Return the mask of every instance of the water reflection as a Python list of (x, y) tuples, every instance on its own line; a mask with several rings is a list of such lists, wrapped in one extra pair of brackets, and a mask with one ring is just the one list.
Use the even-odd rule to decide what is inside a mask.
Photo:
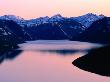
[(72, 41), (64, 40), (40, 40), (36, 41), (31, 41), (27, 43), (21, 44), (19, 45), (21, 50), (28, 51), (33, 51), (47, 53), (52, 53), (50, 54), (55, 53), (59, 55), (73, 55), (75, 53), (80, 52), (84, 53), (82, 52), (86, 52), (91, 49), (94, 48), (102, 46), (103, 45), (97, 44), (96, 44), (85, 42)]
[(87, 71), (98, 74), (105, 76), (110, 76), (110, 63), (109, 65), (110, 61), (110, 46), (106, 46), (104, 47), (103, 47), (91, 50), (88, 54), (80, 58), (76, 59), (73, 63), (74, 65), (86, 71)]
[(0, 64), (1, 64), (6, 60), (12, 60), (18, 56), (19, 54), (20, 56), (21, 50), (11, 50), (9, 51), (4, 51), (0, 52)]
[(64, 55), (72, 55), (77, 52), (79, 51), (75, 50), (70, 50), (66, 49), (62, 49), (60, 50), (38, 50), (38, 51), (46, 53), (46, 52), (50, 53), (54, 53), (62, 55), (66, 56)]
[[(20, 44), (20, 49), (18, 50), (23, 50), (22, 53), (20, 51), (20, 55), (18, 52), (15, 56), (14, 54), (12, 55), (11, 59), (14, 59), (14, 61), (9, 61), (3, 62), (0, 66), (0, 82), (110, 82), (110, 78), (103, 77), (95, 74), (91, 74), (90, 72), (83, 71), (72, 65), (72, 61), (84, 55), (85, 55), (85, 50), (89, 50), (92, 48), (98, 46), (95, 44), (96, 45), (89, 43), (86, 44), (86, 43), (67, 41), (53, 41), (55, 42), (50, 41), (46, 42), (47, 41), (33, 41), (35, 42), (23, 43), (25, 44)], [(2, 57), (6, 60), (11, 58), (10, 57), (9, 57), (6, 55), (9, 58)], [(9, 55), (10, 56), (12, 53)], [(63, 55), (65, 54), (66, 56)]]
[(39, 40), (37, 41), (31, 41), (27, 43), (19, 44), (19, 47), (21, 47), (17, 50), (12, 50), (8, 51), (0, 52), (0, 63), (1, 63), (6, 60), (8, 59), (11, 60), (17, 57), (21, 52), (22, 51), (30, 51), (34, 52), (34, 51), (38, 52), (42, 52), (42, 54), (48, 53), (52, 54), (56, 53), (54, 54), (65, 56), (70, 55), (74, 55), (76, 53), (81, 53), (85, 52), (84, 53), (88, 51), (90, 49), (95, 47), (99, 47), (102, 45), (89, 43), (83, 42), (72, 41), (64, 40), (57, 40), (59, 41), (55, 40)]

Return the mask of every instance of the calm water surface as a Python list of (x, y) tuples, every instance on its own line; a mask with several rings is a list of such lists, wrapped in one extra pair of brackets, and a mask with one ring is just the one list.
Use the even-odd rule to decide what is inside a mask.
[[(2, 57), (2, 61), (0, 65), (0, 82), (110, 82), (110, 78), (108, 77), (106, 77), (95, 74), (81, 70), (78, 68), (72, 65), (72, 61), (81, 56), (86, 54), (88, 50), (96, 47), (100, 47), (102, 45), (83, 42), (67, 41), (68, 40), (51, 41), (47, 40), (43, 41), (39, 40), (40, 41), (32, 41), (21, 44), (19, 44), (20, 48), (20, 49), (17, 50), (22, 50), (22, 52), (18, 53), (17, 52), (15, 56), (11, 57), (13, 56), (10, 57), (10, 53), (12, 52), (8, 52), (8, 55), (3, 55), (5, 56), (0, 57), (0, 60)], [(15, 53), (14, 54), (11, 55), (14, 55)]]

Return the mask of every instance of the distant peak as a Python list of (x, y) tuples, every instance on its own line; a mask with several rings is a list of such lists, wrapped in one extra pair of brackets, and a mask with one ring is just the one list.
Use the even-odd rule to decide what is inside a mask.
[(51, 17), (52, 18), (64, 18), (59, 14), (57, 14)]
[(0, 17), (2, 18), (6, 19), (4, 18), (11, 20), (9, 19), (14, 19), (25, 20), (19, 16), (11, 15), (4, 15)]
[(98, 15), (93, 13), (88, 13), (82, 16), (93, 16), (102, 17), (106, 17), (102, 14)]
[(97, 15), (92, 13), (88, 13), (84, 15), (82, 16), (99, 16)]
[(101, 14), (98, 16), (105, 17), (107, 17), (105, 15)]
[(97, 15), (93, 13), (92, 13), (88, 13), (85, 15)]
[(48, 19), (49, 19), (49, 16), (46, 16), (44, 17), (41, 18)]

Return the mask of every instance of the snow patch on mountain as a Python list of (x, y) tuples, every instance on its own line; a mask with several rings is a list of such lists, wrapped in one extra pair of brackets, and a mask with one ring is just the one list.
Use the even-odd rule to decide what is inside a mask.
[(24, 19), (18, 16), (12, 15), (2, 15), (4, 16), (0, 16), (0, 19), (5, 20), (12, 20), (21, 26), (24, 26), (26, 23)]
[(0, 16), (0, 19), (7, 20), (12, 20), (18, 22), (20, 20), (24, 20), (24, 19), (18, 16), (12, 15), (3, 15), (5, 16)]
[(70, 17), (74, 20), (75, 20), (83, 25), (88, 28), (89, 27), (90, 27), (92, 23), (105, 17), (104, 15), (98, 15), (90, 13), (87, 14), (82, 16), (76, 17)]
[(38, 25), (50, 23), (57, 24), (59, 22), (61, 22), (65, 20), (69, 20), (73, 19), (71, 20), (76, 21), (81, 24), (82, 24), (83, 27), (80, 27), (84, 30), (89, 27), (90, 27), (92, 23), (105, 17), (104, 15), (98, 15), (90, 13), (88, 13), (88, 14), (77, 17), (71, 17), (69, 18), (63, 17), (59, 14), (55, 15), (51, 17), (45, 16), (47, 17), (42, 17), (28, 20), (24, 20), (24, 19), (18, 16), (12, 15), (8, 15), (0, 16), (0, 19), (11, 20), (16, 21), (14, 22), (18, 22), (16, 23), (23, 27), (27, 26), (28, 27), (38, 26)]
[(48, 20), (51, 22), (56, 22), (64, 20), (64, 16), (63, 18), (60, 14), (58, 14), (53, 16)]

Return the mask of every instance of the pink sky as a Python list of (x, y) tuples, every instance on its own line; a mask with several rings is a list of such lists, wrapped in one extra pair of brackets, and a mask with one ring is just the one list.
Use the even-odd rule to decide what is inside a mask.
[(12, 14), (15, 15), (20, 16), (27, 19), (32, 18), (44, 16), (51, 16), (55, 14), (60, 14), (67, 17), (73, 16), (77, 16), (82, 15), (88, 13), (105, 14), (103, 15), (110, 16), (110, 0), (0, 0), (0, 15), (8, 14)]

